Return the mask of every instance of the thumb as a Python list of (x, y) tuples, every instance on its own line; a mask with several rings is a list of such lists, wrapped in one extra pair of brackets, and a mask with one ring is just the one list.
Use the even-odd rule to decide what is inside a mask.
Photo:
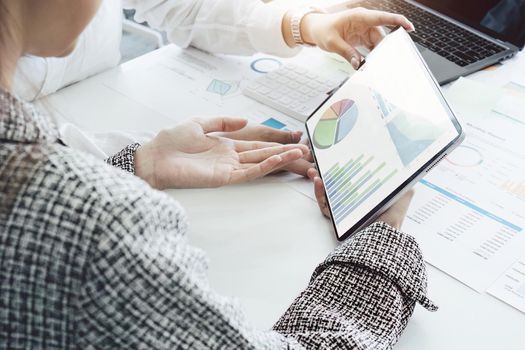
[(344, 58), (349, 62), (350, 62), (353, 68), (357, 70), (362, 61), (362, 57), (360, 53), (352, 46), (345, 41), (341, 36), (335, 36), (330, 42), (328, 46), (328, 50), (336, 53), (340, 55)]
[(199, 124), (202, 128), (204, 133), (219, 132), (230, 132), (239, 130), (243, 128), (247, 125), (248, 121), (242, 118), (220, 117), (205, 119), (195, 119), (194, 121)]

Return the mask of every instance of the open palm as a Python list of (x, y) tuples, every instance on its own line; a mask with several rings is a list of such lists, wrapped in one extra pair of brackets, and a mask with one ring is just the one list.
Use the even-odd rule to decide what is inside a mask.
[(212, 119), (193, 119), (171, 129), (162, 131), (149, 143), (138, 149), (136, 157), (136, 171), (139, 176), (146, 180), (153, 186), (160, 189), (174, 188), (214, 187), (254, 180), (303, 157), (309, 151), (306, 146), (297, 144), (281, 145), (276, 143), (255, 141), (240, 141), (216, 135), (215, 132), (230, 132), (239, 130), (246, 126), (247, 121), (243, 119), (231, 118), (214, 118)]

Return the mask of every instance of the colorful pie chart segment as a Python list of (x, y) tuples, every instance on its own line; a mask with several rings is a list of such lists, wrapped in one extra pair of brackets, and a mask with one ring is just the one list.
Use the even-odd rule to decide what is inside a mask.
[(358, 108), (354, 101), (350, 99), (345, 99), (335, 103), (323, 114), (314, 131), (313, 140), (314, 144), (317, 148), (324, 149), (329, 148), (344, 139), (351, 131), (357, 122), (358, 114)]

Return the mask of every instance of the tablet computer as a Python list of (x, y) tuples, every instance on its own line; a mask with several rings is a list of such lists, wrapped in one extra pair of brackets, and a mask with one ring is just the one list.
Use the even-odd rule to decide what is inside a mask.
[(306, 126), (316, 164), (324, 184), (328, 204), (337, 238), (342, 241), (373, 221), (457, 146), (463, 141), (464, 135), (460, 124), (444, 98), (438, 85), (408, 34), (401, 27), (388, 35), (368, 56), (364, 64), (307, 119)]

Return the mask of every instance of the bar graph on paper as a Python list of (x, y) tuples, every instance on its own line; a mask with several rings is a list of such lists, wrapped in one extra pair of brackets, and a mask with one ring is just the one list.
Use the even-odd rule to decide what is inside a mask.
[(328, 170), (323, 176), (326, 192), (330, 202), (333, 216), (335, 223), (338, 224), (351, 214), (354, 210), (376, 192), (393, 176), (397, 173), (397, 169), (391, 170), (388, 166), (386, 162), (376, 162), (373, 156), (368, 156), (362, 155), (357, 158), (349, 160), (346, 164), (342, 165), (337, 163)]

